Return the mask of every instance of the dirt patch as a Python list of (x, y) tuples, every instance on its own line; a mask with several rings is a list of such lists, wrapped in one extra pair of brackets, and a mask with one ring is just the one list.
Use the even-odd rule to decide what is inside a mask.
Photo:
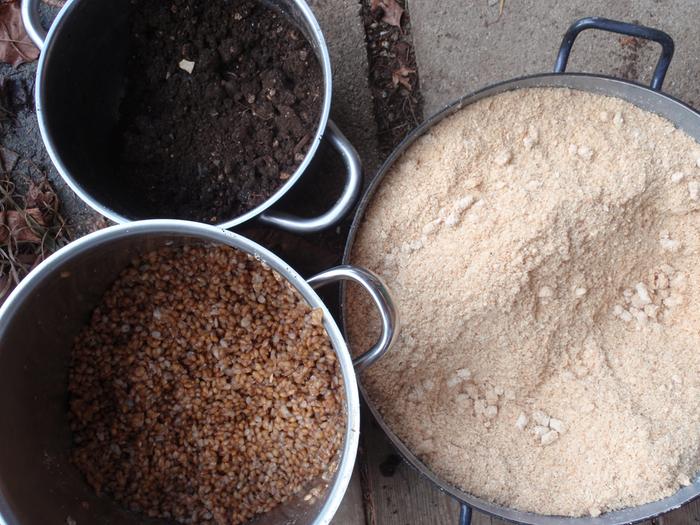
[(622, 60), (622, 65), (615, 70), (615, 75), (627, 80), (640, 81), (640, 76), (643, 68), (640, 62), (641, 53), (650, 41), (629, 36), (619, 37), (618, 42), (620, 46), (618, 53)]
[(20, 192), (8, 176), (19, 159), (15, 153), (0, 146), (0, 306), (15, 287), (32, 269), (59, 248), (68, 243), (68, 239), (64, 221), (58, 211), (59, 203), (57, 196), (47, 179), (43, 178), (39, 183), (28, 180), (25, 192)]
[(369, 70), (369, 83), (373, 96), (375, 117), (378, 127), (380, 151), (386, 155), (415, 127), (423, 120), (422, 101), (419, 90), (419, 80), (411, 34), (410, 14), (406, 9), (405, 0), (362, 0), (361, 16), (365, 27)]
[(323, 84), (320, 66), (309, 44), (300, 32), (279, 14), (254, 1), (208, 0), (187, 0), (160, 2), (137, 0), (132, 3), (131, 24), (131, 48), (127, 78), (127, 90), (121, 109), (121, 143), (120, 170), (128, 187), (135, 193), (145, 195), (146, 205), (153, 216), (174, 217), (214, 222), (221, 222), (242, 214), (267, 199), (294, 171), (303, 159), (317, 128), (322, 102)]

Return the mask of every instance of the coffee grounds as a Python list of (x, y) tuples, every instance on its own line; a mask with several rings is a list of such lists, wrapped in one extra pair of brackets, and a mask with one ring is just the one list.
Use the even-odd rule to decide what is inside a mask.
[(289, 178), (304, 158), (317, 127), (322, 103), (322, 73), (314, 52), (305, 37), (280, 14), (254, 1), (226, 0), (132, 0), (130, 26), (130, 54), (127, 69), (127, 87), (120, 114), (119, 171), (129, 194), (143, 201), (146, 217), (173, 217), (215, 223), (225, 221), (242, 214), (263, 202)]

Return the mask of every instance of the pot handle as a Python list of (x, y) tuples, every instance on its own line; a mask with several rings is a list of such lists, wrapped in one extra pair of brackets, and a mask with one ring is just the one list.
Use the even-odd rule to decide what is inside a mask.
[(398, 336), (399, 325), (398, 314), (387, 288), (380, 278), (367, 270), (349, 265), (341, 265), (322, 272), (306, 280), (314, 290), (323, 286), (341, 281), (352, 281), (362, 286), (369, 294), (379, 312), (381, 318), (382, 332), (378, 342), (370, 349), (360, 356), (353, 359), (354, 366), (359, 371), (371, 365), (389, 350)]
[(576, 38), (585, 29), (596, 29), (640, 38), (657, 42), (661, 45), (661, 55), (657, 63), (650, 86), (652, 90), (659, 91), (661, 89), (674, 52), (674, 43), (672, 37), (660, 30), (644, 26), (617, 21), (599, 17), (587, 17), (578, 20), (571, 25), (565, 34), (555, 64), (554, 73), (565, 73), (570, 53)]
[(343, 134), (334, 122), (329, 119), (324, 137), (328, 138), (331, 144), (341, 155), (346, 168), (346, 176), (345, 185), (339, 198), (330, 210), (315, 218), (301, 218), (282, 212), (267, 211), (259, 216), (259, 220), (264, 223), (277, 228), (300, 234), (317, 232), (328, 228), (339, 222), (354, 206), (360, 194), (362, 183), (362, 167), (358, 153), (350, 142)]
[(22, 0), (21, 5), (21, 10), (22, 20), (27, 34), (40, 51), (43, 49), (47, 32), (42, 25), (40, 20), (38, 7), (41, 0)]
[(466, 504), (467, 503), (460, 503), (460, 508), (459, 525), (471, 525), (472, 511), (471, 507)]

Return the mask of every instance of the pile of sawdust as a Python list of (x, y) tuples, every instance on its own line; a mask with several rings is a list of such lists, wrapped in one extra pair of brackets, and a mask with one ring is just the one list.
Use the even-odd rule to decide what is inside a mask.
[[(522, 510), (571, 516), (594, 515), (663, 498), (687, 484), (700, 468), (700, 294), (700, 145), (665, 120), (617, 99), (562, 89), (532, 89), (510, 92), (479, 101), (436, 125), (403, 155), (377, 191), (358, 236), (351, 262), (376, 270), (394, 291), (404, 327), (398, 346), (362, 377), (370, 396), (390, 426), (413, 452), (445, 480), (479, 497)], [(354, 347), (367, 347), (372, 340), (364, 297), (350, 294), (349, 330)]]

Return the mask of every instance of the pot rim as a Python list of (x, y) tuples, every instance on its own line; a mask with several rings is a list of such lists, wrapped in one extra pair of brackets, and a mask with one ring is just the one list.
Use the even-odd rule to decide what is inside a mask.
[[(328, 525), (343, 499), (353, 472), (359, 441), (360, 416), (357, 380), (348, 346), (336, 322), (325, 304), (305, 279), (282, 259), (257, 243), (243, 236), (212, 225), (173, 219), (151, 219), (112, 226), (90, 234), (66, 245), (39, 264), (13, 291), (0, 308), (0, 342), (8, 325), (5, 319), (12, 319), (25, 300), (44, 279), (51, 278), (64, 263), (89, 251), (96, 247), (116, 240), (148, 234), (160, 234), (195, 238), (230, 246), (250, 254), (279, 273), (299, 292), (312, 308), (321, 308), (324, 316), (324, 326), (338, 358), (344, 383), (346, 422), (344, 441), (334, 478), (323, 504), (313, 522), (314, 525)], [(3, 491), (4, 482), (0, 482), (0, 523), (19, 524)], [(0, 348), (0, 352), (12, 350)]]
[[(330, 56), (325, 38), (316, 18), (308, 4), (303, 0), (291, 0), (311, 29), (312, 34), (302, 33), (314, 50), (322, 71), (324, 92), (320, 114), (314, 134), (304, 159), (291, 176), (271, 195), (256, 207), (236, 217), (216, 224), (215, 226), (228, 229), (248, 221), (262, 214), (285, 196), (304, 174), (315, 155), (328, 126), (332, 95), (332, 70)], [(70, 15), (83, 0), (68, 0), (54, 19), (47, 33), (38, 63), (35, 86), (35, 107), (41, 136), (50, 158), (59, 174), (75, 194), (97, 212), (118, 224), (135, 221), (102, 204), (83, 188), (63, 162), (47, 127), (44, 110), (46, 96), (45, 83), (45, 65), (53, 53), (53, 45), (59, 37), (61, 29)], [(272, 8), (266, 4), (267, 9)]]
[[(604, 513), (597, 517), (567, 517), (522, 511), (490, 502), (461, 490), (439, 477), (410, 450), (386, 422), (361, 382), (357, 382), (361, 396), (379, 425), (402, 456), (423, 478), (427, 479), (442, 492), (452, 496), (464, 506), (472, 507), (489, 515), (501, 518), (511, 522), (532, 525), (625, 525), (650, 519), (675, 509), (700, 497), (700, 471), (691, 485), (683, 487), (668, 497), (641, 505)], [(400, 142), (383, 163), (362, 196), (352, 220), (342, 259), (343, 264), (351, 264), (352, 248), (368, 207), (376, 192), (394, 164), (413, 143), (436, 124), (467, 106), (485, 98), (509, 91), (526, 88), (565, 88), (621, 98), (605, 92), (604, 87), (597, 91), (562, 85), (566, 80), (572, 78), (589, 79), (604, 85), (623, 85), (642, 90), (664, 99), (700, 119), (700, 112), (678, 99), (660, 91), (653, 90), (643, 84), (606, 75), (562, 72), (558, 73), (542, 73), (518, 77), (492, 84), (465, 95), (443, 107), (413, 130)], [(347, 332), (346, 287), (342, 286), (340, 294), (341, 320), (345, 334)]]

